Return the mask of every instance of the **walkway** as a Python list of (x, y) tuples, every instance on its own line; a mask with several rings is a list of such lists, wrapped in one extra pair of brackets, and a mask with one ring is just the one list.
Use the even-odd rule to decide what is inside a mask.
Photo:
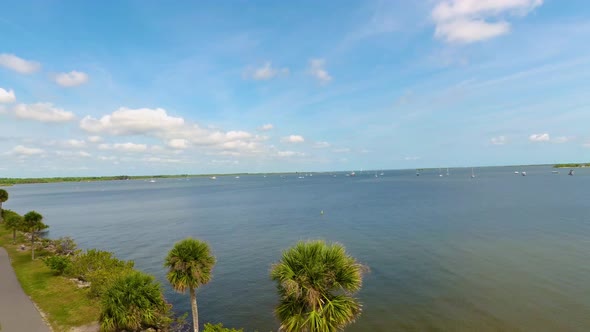
[(4, 248), (0, 246), (0, 323), (2, 332), (50, 332), (49, 328), (42, 319), (40, 314), (20, 286), (10, 262), (8, 254)]

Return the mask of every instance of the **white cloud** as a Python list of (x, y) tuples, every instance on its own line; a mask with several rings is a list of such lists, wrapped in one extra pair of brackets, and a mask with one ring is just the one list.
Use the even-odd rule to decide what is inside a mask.
[(126, 143), (105, 144), (101, 144), (97, 147), (101, 150), (114, 150), (122, 152), (145, 152), (147, 149), (147, 145), (143, 144), (139, 144), (128, 142)]
[(494, 145), (503, 145), (507, 143), (507, 138), (504, 136), (496, 136), (498, 137), (493, 137), (490, 139), (490, 143)]
[(225, 132), (219, 129), (203, 127), (195, 123), (186, 122), (183, 118), (170, 116), (165, 110), (160, 108), (154, 109), (129, 109), (123, 107), (112, 113), (99, 118), (85, 117), (80, 123), (80, 127), (90, 133), (120, 136), (131, 135), (142, 136), (160, 139), (164, 145), (170, 148), (180, 148), (184, 145), (202, 149), (206, 152), (216, 153), (220, 150), (228, 154), (230, 149), (236, 155), (251, 154), (263, 154), (266, 149), (259, 143), (268, 139), (268, 136), (255, 135), (246, 131), (234, 130)]
[(289, 135), (291, 136), (283, 137), (282, 140), (283, 142), (290, 143), (300, 143), (304, 142), (304, 137), (303, 137), (299, 135)]
[(533, 134), (529, 136), (529, 140), (533, 142), (546, 142), (550, 141), (550, 135), (547, 133), (543, 133), (541, 134)]
[(66, 87), (73, 87), (81, 85), (88, 81), (88, 76), (85, 72), (72, 71), (68, 73), (60, 73), (55, 76), (55, 82), (60, 85)]
[(449, 42), (469, 43), (492, 38), (507, 33), (510, 29), (510, 24), (506, 22), (489, 23), (482, 20), (457, 20), (451, 22), (438, 24), (435, 31), (435, 36), (439, 38), (444, 39)]
[(20, 145), (18, 145), (13, 148), (11, 152), (14, 154), (23, 156), (38, 155), (43, 154), (44, 150), (37, 148), (33, 148), (27, 147)]
[(91, 154), (85, 151), (56, 151), (55, 154), (61, 157), (82, 157), (87, 158), (92, 156)]
[(325, 60), (323, 59), (311, 59), (309, 62), (309, 73), (319, 81), (322, 83), (326, 83), (331, 82), (332, 78), (325, 68)]
[(11, 90), (6, 90), (2, 88), (0, 88), (0, 103), (11, 103), (15, 101), (16, 99), (14, 92), (11, 88)]
[(300, 152), (290, 151), (278, 151), (277, 154), (277, 156), (282, 157), (289, 157), (300, 156), (304, 156), (305, 154)]
[(269, 123), (270, 124), (265, 124), (260, 127), (259, 130), (264, 131), (269, 131), (273, 129), (274, 127), (273, 125)]
[(332, 152), (339, 153), (347, 153), (351, 152), (351, 149), (349, 148), (340, 148), (332, 150)]
[(274, 78), (278, 76), (286, 76), (290, 73), (288, 68), (273, 68), (271, 62), (265, 62), (261, 67), (255, 68), (248, 68), (244, 73), (244, 77), (256, 80), (269, 80)]
[(327, 148), (331, 147), (331, 144), (327, 142), (323, 141), (318, 141), (320, 142), (316, 142), (313, 147), (316, 148)]
[(590, 148), (590, 142), (586, 142), (588, 143), (583, 144), (583, 147)]
[(189, 142), (185, 139), (173, 139), (168, 141), (168, 146), (175, 149), (184, 149), (188, 148)]
[(571, 141), (575, 139), (575, 137), (571, 136), (559, 136), (561, 137), (557, 137), (553, 139), (552, 138), (552, 142), (560, 144), (562, 143), (566, 143)]
[(89, 136), (88, 139), (89, 142), (96, 143), (101, 142), (103, 140), (101, 136)]
[(406, 161), (413, 161), (421, 159), (419, 158), (421, 157), (413, 156), (407, 156), (403, 159)]
[(166, 158), (154, 157), (145, 157), (147, 158), (143, 158), (143, 161), (149, 162), (162, 163), (180, 163), (183, 161), (179, 159)]
[(75, 116), (72, 112), (68, 112), (61, 109), (55, 107), (50, 103), (37, 103), (35, 104), (19, 104), (14, 107), (14, 111), (15, 115), (19, 118), (32, 120), (44, 122), (65, 122), (69, 121), (74, 120)]
[[(469, 43), (493, 38), (510, 32), (510, 23), (503, 19), (507, 16), (524, 16), (537, 7), (543, 4), (543, 0), (441, 0), (434, 8), (431, 15), (436, 25), (435, 34), (436, 37), (452, 43)], [(490, 18), (496, 20), (493, 22), (489, 22)]]
[(106, 133), (114, 135), (133, 135), (146, 134), (180, 128), (184, 125), (184, 119), (177, 117), (169, 116), (165, 110), (160, 108), (154, 109), (145, 108), (137, 109), (131, 109), (123, 107), (109, 115), (105, 115), (98, 120), (88, 116), (81, 120), (80, 127), (88, 132), (95, 133)]
[(83, 140), (82, 140), (71, 139), (64, 142), (64, 145), (69, 146), (67, 147), (78, 148), (84, 147), (86, 146), (86, 142)]
[(25, 60), (14, 55), (10, 54), (2, 53), (4, 54), (0, 54), (0, 66), (4, 67), (23, 74), (30, 74), (35, 72), (39, 70), (41, 66), (39, 62)]

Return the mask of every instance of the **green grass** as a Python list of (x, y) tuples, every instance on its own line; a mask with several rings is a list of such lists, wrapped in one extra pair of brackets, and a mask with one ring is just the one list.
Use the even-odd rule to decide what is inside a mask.
[(9, 254), (18, 279), (23, 289), (46, 315), (48, 320), (55, 331), (67, 331), (73, 327), (89, 324), (98, 320), (100, 309), (98, 303), (89, 298), (87, 289), (80, 289), (72, 282), (63, 277), (54, 275), (40, 258), (31, 262), (31, 255), (29, 251), (22, 252), (17, 250), (17, 246), (12, 244), (12, 233), (0, 223), (0, 246), (4, 246)]

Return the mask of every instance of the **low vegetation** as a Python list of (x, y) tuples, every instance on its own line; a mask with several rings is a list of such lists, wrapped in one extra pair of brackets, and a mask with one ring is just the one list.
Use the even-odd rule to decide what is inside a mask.
[(590, 163), (566, 163), (562, 164), (556, 164), (552, 167), (557, 168), (571, 168), (586, 167), (590, 167)]

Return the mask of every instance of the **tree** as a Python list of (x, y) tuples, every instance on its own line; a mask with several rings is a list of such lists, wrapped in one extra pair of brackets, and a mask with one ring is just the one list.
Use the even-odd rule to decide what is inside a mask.
[(32, 258), (34, 261), (34, 247), (35, 235), (41, 231), (50, 227), (42, 222), (44, 216), (35, 211), (31, 211), (24, 215), (23, 224), (24, 228), (31, 234), (31, 248)]
[(345, 326), (354, 322), (359, 316), (361, 312), (361, 303), (352, 295), (361, 288), (363, 274), (366, 268), (346, 253), (344, 246), (337, 244), (327, 244), (322, 241), (298, 242), (294, 247), (283, 252), (281, 260), (272, 267), (271, 277), (277, 284), (280, 301), (275, 309), (275, 313), (281, 322), (280, 330), (288, 332), (330, 332), (342, 330)]
[(16, 242), (16, 231), (18, 230), (22, 230), (23, 228), (24, 220), (23, 222), (23, 217), (17, 213), (11, 210), (5, 210), (7, 209), (3, 210), (2, 209), (2, 214), (5, 221), (5, 224), (4, 222), (6, 228), (13, 231), (13, 244), (17, 243)]
[(138, 331), (150, 328), (158, 329), (163, 327), (167, 327), (171, 320), (169, 316), (170, 306), (165, 301), (160, 285), (156, 282), (152, 276), (139, 272), (134, 272), (120, 276), (115, 280), (102, 297), (101, 304), (101, 313), (99, 319), (102, 331)]
[(207, 243), (192, 238), (188, 238), (176, 243), (169, 252), (165, 260), (164, 266), (168, 268), (167, 278), (175, 291), (183, 293), (188, 289), (190, 293), (193, 322), (193, 327), (195, 332), (199, 331), (197, 302), (195, 289), (206, 284), (212, 279), (212, 269), (215, 264), (216, 260), (212, 254)]
[(2, 210), (3, 212), (2, 205), (2, 204), (8, 200), (9, 196), (8, 192), (6, 190), (2, 189), (0, 189), (0, 222), (3, 222), (3, 217)]

